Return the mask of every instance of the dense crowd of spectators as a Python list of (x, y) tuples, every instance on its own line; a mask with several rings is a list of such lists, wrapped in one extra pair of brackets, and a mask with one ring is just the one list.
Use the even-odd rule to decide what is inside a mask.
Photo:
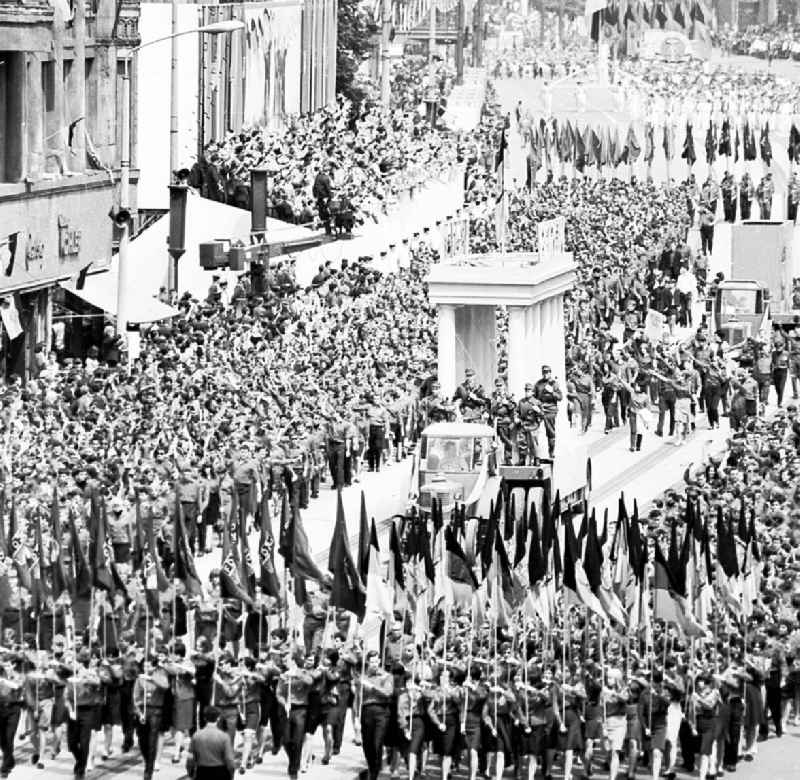
[[(285, 128), (247, 127), (209, 144), (204, 157), (191, 172), (190, 181), (206, 197), (249, 208), (250, 169), (263, 166), (270, 170), (271, 214), (280, 219), (316, 227), (325, 220), (332, 200), (336, 211), (344, 207), (353, 212), (356, 223), (377, 218), (396, 197), (398, 192), (448, 169), (455, 162), (454, 145), (435, 130), (426, 118), (424, 99), (427, 87), (428, 68), (423, 57), (408, 57), (393, 66), (391, 111), (388, 122), (379, 103), (372, 96), (357, 107), (340, 96), (335, 105), (304, 116), (291, 118)], [(440, 64), (435, 72), (437, 90), (444, 106), (453, 83), (453, 73), (449, 67)]]
[(752, 25), (739, 30), (732, 29), (727, 25), (717, 31), (713, 36), (714, 43), (727, 55), (750, 55), (765, 59), (781, 58), (785, 59), (800, 57), (800, 38), (797, 30), (790, 24), (778, 23), (773, 25)]

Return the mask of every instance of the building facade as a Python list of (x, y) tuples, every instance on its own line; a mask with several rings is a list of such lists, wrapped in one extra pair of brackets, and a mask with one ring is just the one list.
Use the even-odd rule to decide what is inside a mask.
[[(24, 381), (32, 370), (37, 343), (50, 350), (54, 308), (60, 298), (59, 283), (102, 268), (110, 262), (114, 240), (114, 226), (108, 214), (117, 201), (121, 150), (121, 78), (125, 59), (139, 42), (138, 32), (139, 0), (0, 0), (0, 311), (3, 335), (0, 339), (0, 378), (18, 377)], [(136, 151), (132, 148), (131, 207), (136, 203)]]

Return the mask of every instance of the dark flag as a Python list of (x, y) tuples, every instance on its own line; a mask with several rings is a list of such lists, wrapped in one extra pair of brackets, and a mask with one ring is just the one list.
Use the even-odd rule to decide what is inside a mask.
[(252, 606), (253, 600), (241, 581), (241, 569), (235, 545), (232, 540), (230, 531), (231, 527), (239, 515), (237, 495), (234, 490), (230, 515), (227, 522), (223, 522), (223, 531), (220, 576), (220, 597), (234, 599)]
[(679, 0), (676, 4), (674, 10), (673, 17), (677, 25), (682, 29), (686, 29), (686, 20), (683, 11), (682, 4)]
[(337, 513), (334, 531), (329, 553), (328, 568), (332, 576), (331, 594), (329, 604), (334, 607), (339, 607), (356, 615), (360, 621), (364, 618), (366, 606), (366, 592), (362, 578), (352, 556), (349, 543), (340, 489), (337, 498)]
[(744, 127), (743, 134), (743, 156), (745, 161), (752, 161), (757, 159), (757, 151), (753, 127), (746, 120)]
[(528, 505), (524, 500), (521, 514), (517, 521), (515, 531), (515, 544), (514, 569), (521, 563), (525, 556), (526, 548), (526, 544), (528, 533)]
[(710, 166), (716, 158), (716, 149), (717, 145), (716, 138), (716, 129), (714, 124), (710, 120), (706, 135), (705, 143), (706, 157), (706, 161)]
[(761, 130), (760, 139), (760, 150), (761, 158), (768, 167), (771, 165), (772, 153), (769, 135), (769, 126), (767, 122)]
[(789, 134), (789, 139), (787, 152), (790, 161), (793, 162), (800, 163), (800, 132), (793, 122)]
[(174, 532), (175, 579), (179, 580), (184, 583), (187, 595), (192, 596), (198, 596), (202, 594), (202, 587), (201, 580), (197, 572), (193, 555), (189, 547), (182, 508), (179, 501), (176, 501), (176, 524)]
[(686, 129), (686, 134), (683, 146), (682, 158), (686, 160), (688, 166), (691, 168), (696, 161), (696, 157), (693, 138), (692, 128), (691, 124), (687, 122)]
[(649, 122), (645, 124), (644, 153), (643, 160), (649, 164), (652, 163), (654, 156), (654, 126)]
[(575, 139), (574, 154), (574, 162), (576, 170), (582, 173), (587, 163), (587, 151), (584, 137), (582, 133), (576, 128), (574, 139)]
[(396, 523), (392, 521), (390, 532), (390, 541), (389, 546), (391, 558), (391, 568), (390, 573), (396, 589), (400, 591), (405, 591), (406, 585), (403, 564), (403, 558)]
[(652, 17), (649, 0), (645, 0), (642, 5), (642, 18), (643, 24), (647, 27), (652, 27)]
[(277, 599), (280, 595), (280, 585), (274, 563), (274, 550), (275, 542), (272, 530), (272, 525), (269, 507), (269, 500), (267, 490), (262, 493), (261, 508), (261, 523), (259, 547), (260, 571), (260, 588), (262, 593)]
[(730, 121), (726, 118), (723, 122), (721, 130), (718, 150), (719, 156), (731, 156), (732, 151), (731, 147), (730, 126)]
[[(358, 569), (362, 582), (366, 582), (369, 567), (370, 529), (369, 519), (366, 508), (365, 494), (362, 489), (361, 494), (357, 561)], [(434, 509), (432, 504), (431, 510), (433, 514)], [(338, 518), (338, 508), (337, 510), (337, 520)]]
[(478, 581), (467, 559), (464, 551), (451, 527), (449, 526), (445, 528), (445, 549), (448, 554), (448, 561), (447, 574), (453, 582), (469, 585), (474, 590), (478, 588)]
[(92, 585), (92, 574), (86, 559), (79, 537), (73, 513), (70, 511), (69, 516), (70, 534), (72, 546), (72, 557), (75, 573), (73, 581), (73, 590), (72, 597), (74, 602), (80, 599), (87, 600), (91, 597)]
[(56, 599), (69, 589), (69, 583), (62, 559), (62, 534), (58, 493), (57, 486), (54, 485), (50, 516), (50, 526), (52, 535), (51, 544), (51, 550), (48, 557), (48, 563), (50, 567), (53, 595)]
[(655, 21), (660, 29), (664, 29), (666, 23), (668, 18), (663, 6), (663, 2), (658, 2), (656, 5), (655, 13), (654, 15)]
[(114, 593), (114, 582), (111, 570), (111, 563), (113, 559), (113, 550), (109, 556), (111, 545), (107, 532), (107, 518), (105, 501), (103, 501), (99, 511), (93, 538), (90, 545), (93, 575), (92, 580), (93, 587)]
[(529, 585), (532, 587), (536, 584), (544, 579), (547, 573), (546, 563), (542, 551), (542, 546), (540, 540), (539, 524), (536, 511), (535, 504), (531, 504), (530, 535), (528, 557), (528, 571)]

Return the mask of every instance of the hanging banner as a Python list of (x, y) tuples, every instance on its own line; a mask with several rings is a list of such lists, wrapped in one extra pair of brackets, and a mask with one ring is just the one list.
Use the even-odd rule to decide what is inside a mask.
[(566, 222), (564, 217), (558, 217), (554, 219), (542, 221), (537, 224), (537, 245), (539, 262), (545, 262), (554, 259), (556, 255), (564, 254), (565, 248), (565, 226)]

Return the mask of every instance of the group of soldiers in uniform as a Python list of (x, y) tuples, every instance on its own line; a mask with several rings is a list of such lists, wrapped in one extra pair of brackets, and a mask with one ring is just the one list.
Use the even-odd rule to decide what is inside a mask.
[(523, 397), (517, 401), (509, 391), (503, 378), (499, 377), (494, 380), (494, 390), (489, 396), (480, 384), (476, 383), (474, 369), (466, 368), (464, 381), (458, 386), (452, 399), (445, 398), (438, 382), (432, 382), (430, 395), (423, 396), (420, 403), (422, 419), (427, 423), (453, 421), (457, 416), (465, 422), (491, 422), (495, 427), (502, 446), (503, 462), (507, 465), (537, 465), (544, 455), (540, 452), (539, 433), (542, 425), (547, 441), (549, 459), (554, 459), (556, 448), (556, 419), (559, 404), (563, 399), (563, 393), (549, 366), (543, 365), (541, 378), (536, 382), (526, 382)]

